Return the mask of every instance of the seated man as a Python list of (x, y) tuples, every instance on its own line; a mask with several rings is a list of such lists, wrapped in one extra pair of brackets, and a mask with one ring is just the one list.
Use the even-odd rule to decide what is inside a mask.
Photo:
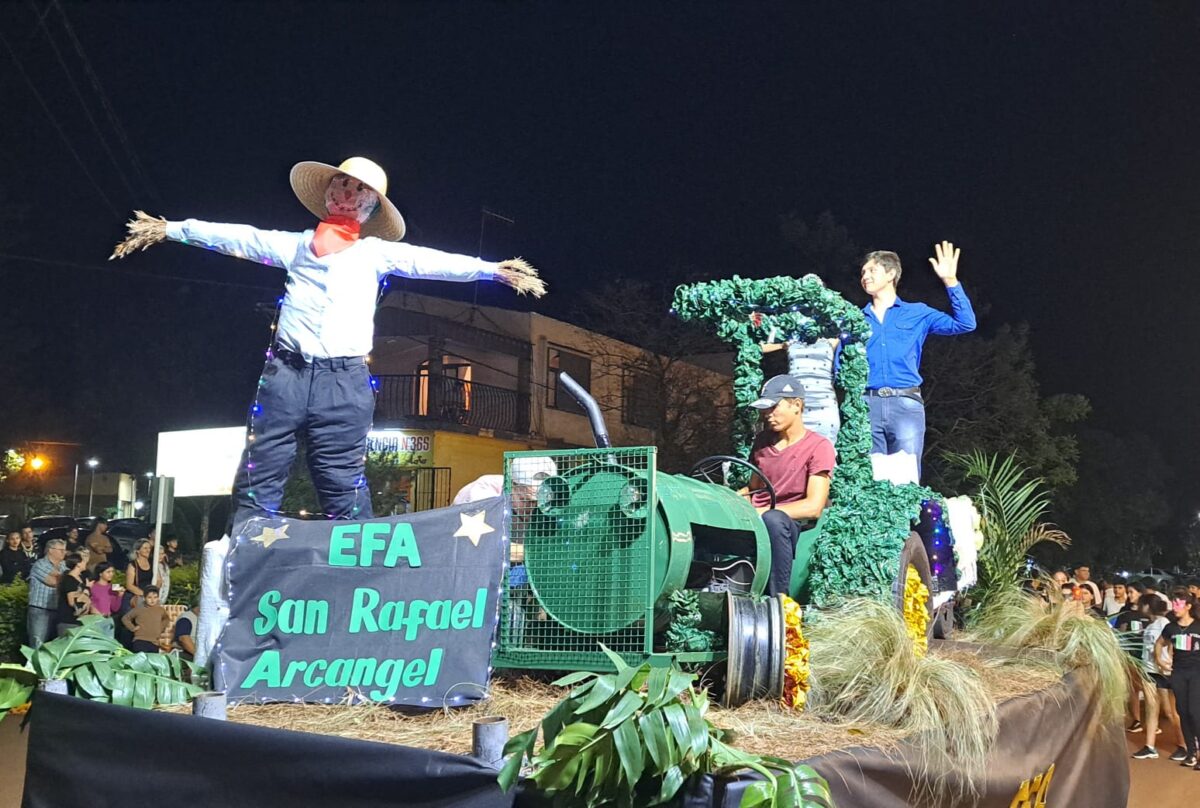
[(750, 405), (761, 411), (767, 428), (758, 435), (751, 452), (751, 461), (776, 490), (776, 509), (769, 509), (769, 496), (762, 481), (755, 477), (742, 493), (749, 496), (764, 520), (771, 544), (771, 570), (768, 585), (768, 595), (788, 594), (796, 543), (799, 533), (798, 521), (815, 520), (827, 504), (830, 487), (830, 477), (835, 464), (835, 450), (830, 440), (806, 427), (803, 420), (805, 392), (802, 385), (794, 376), (780, 375), (772, 378), (764, 385), (760, 398)]

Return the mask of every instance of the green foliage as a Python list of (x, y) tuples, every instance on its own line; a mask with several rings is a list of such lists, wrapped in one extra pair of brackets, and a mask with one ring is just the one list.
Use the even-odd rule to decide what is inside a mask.
[(192, 598), (200, 592), (200, 576), (199, 561), (179, 567), (170, 569), (170, 588), (167, 603), (191, 606)]
[(1089, 416), (1090, 404), (1084, 396), (1066, 394), (1044, 397), (1039, 388), (1027, 326), (1001, 326), (992, 337), (974, 334), (948, 339), (930, 339), (923, 356), (923, 395), (927, 404), (925, 481), (937, 490), (957, 491), (962, 480), (962, 467), (944, 460), (944, 456), (979, 451), (989, 454), (1013, 455), (1056, 492), (1072, 484), (1076, 478), (1080, 449), (1074, 426)]
[(682, 589), (673, 591), (668, 597), (667, 605), (672, 617), (665, 633), (666, 648), (671, 651), (682, 652), (709, 651), (723, 647), (723, 638), (719, 637), (712, 631), (700, 628), (702, 620), (699, 603), (699, 592), (695, 590)]
[(506, 792), (514, 785), (527, 758), (531, 760), (530, 780), (558, 806), (648, 806), (665, 804), (674, 799), (690, 776), (707, 773), (729, 775), (749, 769), (765, 778), (749, 787), (741, 806), (833, 806), (827, 783), (810, 768), (777, 758), (745, 754), (722, 742), (723, 732), (707, 721), (708, 695), (693, 688), (694, 675), (672, 667), (632, 666), (605, 648), (616, 669), (616, 674), (572, 673), (555, 684), (575, 687), (540, 723), (545, 745), (535, 754), (537, 728), (510, 739), (504, 751), (509, 756), (498, 778)]
[(105, 618), (90, 616), (82, 618), (82, 624), (61, 637), (43, 644), (36, 649), (25, 646), (21, 650), (27, 661), (27, 668), (41, 680), (64, 679), (76, 696), (133, 707), (149, 708), (157, 704), (173, 704), (185, 702), (200, 692), (201, 688), (184, 680), (184, 673), (194, 671), (194, 665), (174, 654), (131, 652), (114, 639), (106, 635), (97, 624)]
[(9, 584), (0, 586), (0, 661), (15, 661), (20, 659), (19, 650), (26, 640), (26, 621), (28, 605), (28, 584), (23, 580), (19, 579)]
[(1123, 717), (1130, 683), (1143, 675), (1139, 661), (1122, 649), (1121, 640), (1106, 622), (1088, 614), (1074, 601), (1059, 601), (1051, 603), (1015, 590), (1007, 590), (997, 594), (985, 609), (974, 612), (968, 624), (967, 638), (973, 641), (1017, 649), (1021, 653), (997, 663), (1012, 666), (1031, 664), (1045, 666), (1047, 658), (1060, 671), (1083, 670), (1093, 677), (1100, 687), (1101, 720), (1116, 721)]
[(1021, 582), (1027, 556), (1034, 546), (1046, 541), (1064, 548), (1070, 543), (1069, 537), (1062, 531), (1041, 521), (1050, 506), (1050, 498), (1041, 478), (1030, 478), (1027, 469), (1016, 463), (1015, 458), (974, 452), (968, 455), (951, 455), (949, 460), (963, 469), (967, 480), (978, 485), (972, 498), (979, 510), (984, 541), (978, 556), (978, 585), (971, 591), (976, 610), (986, 611), (1002, 593), (1017, 591)]
[[(373, 512), (379, 516), (395, 513), (408, 486), (396, 484), (411, 476), (412, 468), (400, 465), (402, 452), (370, 452), (367, 456), (365, 474), (371, 494)], [(305, 448), (302, 443), (290, 471), (280, 508), (283, 513), (295, 514), (304, 511), (313, 514), (320, 513), (319, 504), (307, 465)]]
[[(914, 773), (918, 786), (934, 797), (950, 796), (954, 790), (970, 791), (985, 772), (986, 759), (998, 729), (995, 706), (977, 672), (958, 662), (930, 654), (920, 656), (907, 634), (902, 615), (891, 605), (872, 599), (849, 601), (821, 613), (819, 621), (806, 622), (805, 634), (810, 646), (810, 688), (806, 709), (811, 714), (835, 721), (879, 725), (918, 735), (925, 757), (924, 770)], [(920, 799), (917, 804), (935, 804), (935, 799)], [(961, 775), (959, 780), (948, 779), (951, 774)]]
[(37, 682), (36, 675), (23, 666), (7, 663), (0, 663), (0, 721), (4, 718), (10, 710), (27, 703)]
[(870, 459), (871, 444), (868, 406), (864, 399), (868, 370), (864, 346), (871, 329), (862, 312), (812, 274), (801, 278), (781, 277), (758, 280), (735, 278), (681, 286), (675, 291), (674, 310), (681, 319), (705, 322), (737, 350), (734, 371), (735, 409), (734, 440), (737, 454), (748, 457), (759, 414), (748, 405), (757, 398), (762, 385), (761, 346), (775, 333), (775, 339), (810, 341), (836, 337), (844, 345), (835, 382), (842, 393), (841, 424), (836, 443), (838, 463), (833, 475), (831, 499), (814, 552), (811, 582), (812, 602), (821, 607), (849, 594), (887, 599), (896, 574), (900, 551), (924, 500), (937, 498), (931, 489), (914, 485), (898, 486), (875, 480)]

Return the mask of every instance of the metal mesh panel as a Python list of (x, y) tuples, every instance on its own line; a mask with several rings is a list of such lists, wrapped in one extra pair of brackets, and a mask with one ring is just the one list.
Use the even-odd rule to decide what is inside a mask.
[(600, 644), (635, 662), (651, 652), (655, 582), (661, 579), (665, 557), (662, 531), (654, 515), (655, 447), (511, 453), (505, 455), (505, 489), (512, 504), (510, 528), (511, 563), (506, 582), (496, 666), (563, 669), (604, 669), (610, 666)]

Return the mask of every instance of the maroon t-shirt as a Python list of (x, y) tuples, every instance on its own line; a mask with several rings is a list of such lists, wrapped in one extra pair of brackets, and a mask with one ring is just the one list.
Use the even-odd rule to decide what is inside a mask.
[[(751, 454), (751, 462), (761, 470), (765, 478), (774, 486), (778, 505), (793, 503), (806, 497), (808, 478), (813, 475), (831, 472), (835, 465), (835, 449), (829, 439), (812, 430), (808, 430), (802, 439), (780, 451), (773, 446), (781, 438), (775, 433), (767, 429), (756, 438)], [(770, 503), (769, 493), (764, 489), (752, 493), (752, 503), (757, 507), (767, 507)]]

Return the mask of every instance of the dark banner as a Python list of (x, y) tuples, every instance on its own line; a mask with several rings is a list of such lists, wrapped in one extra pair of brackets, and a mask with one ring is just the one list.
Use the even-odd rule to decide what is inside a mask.
[[(1098, 723), (1098, 689), (1087, 677), (1072, 673), (1061, 683), (1043, 691), (1011, 699), (998, 706), (999, 731), (994, 748), (988, 758), (985, 777), (977, 785), (980, 793), (948, 804), (984, 808), (1037, 808), (1041, 806), (1086, 806), (1090, 808), (1125, 808), (1130, 785), (1125, 733), (1119, 723), (1105, 724)], [(838, 807), (867, 806), (874, 808), (900, 808), (929, 802), (914, 791), (913, 772), (920, 769), (922, 759), (918, 748), (904, 743), (898, 749), (886, 753), (876, 748), (856, 748), (828, 754), (806, 761), (828, 780)], [(948, 776), (953, 787), (961, 784), (961, 778), (951, 771)]]
[(438, 752), (131, 708), (38, 692), (30, 713), (23, 808), (67, 808), (71, 806), (126, 808), (146, 802), (166, 801), (188, 806), (220, 806), (224, 808), (294, 808), (326, 806), (341, 808), (511, 808), (515, 796), (500, 792), (494, 772), (472, 759)]
[(225, 575), (230, 614), (214, 653), (214, 681), (233, 701), (341, 701), (350, 690), (371, 701), (426, 707), (464, 704), (481, 698), (487, 686), (506, 544), (503, 497), (477, 503), (364, 522), (251, 519), (229, 552)]
[[(469, 758), (417, 749), (123, 707), (38, 692), (30, 714), (24, 807), (47, 808), (85, 804), (93, 808), (128, 805), (131, 794), (182, 794), (187, 804), (292, 808), (335, 805), (344, 808), (383, 806), (457, 806), (461, 808), (509, 808), (515, 795), (500, 793), (494, 772)], [(1000, 706), (1000, 732), (978, 794), (943, 804), (960, 808), (1035, 808), (1048, 805), (1087, 808), (1124, 808), (1130, 785), (1124, 735), (1119, 726), (1096, 724), (1096, 688), (1074, 674), (1048, 690), (1006, 702)], [(848, 749), (806, 761), (828, 780), (838, 808), (901, 808), (932, 803), (914, 792), (913, 774), (921, 757), (915, 746), (904, 744), (889, 752), (871, 748)], [(691, 781), (678, 804), (682, 808), (737, 808), (749, 780), (706, 777)], [(516, 808), (544, 808), (548, 801), (522, 789), (515, 796)]]

